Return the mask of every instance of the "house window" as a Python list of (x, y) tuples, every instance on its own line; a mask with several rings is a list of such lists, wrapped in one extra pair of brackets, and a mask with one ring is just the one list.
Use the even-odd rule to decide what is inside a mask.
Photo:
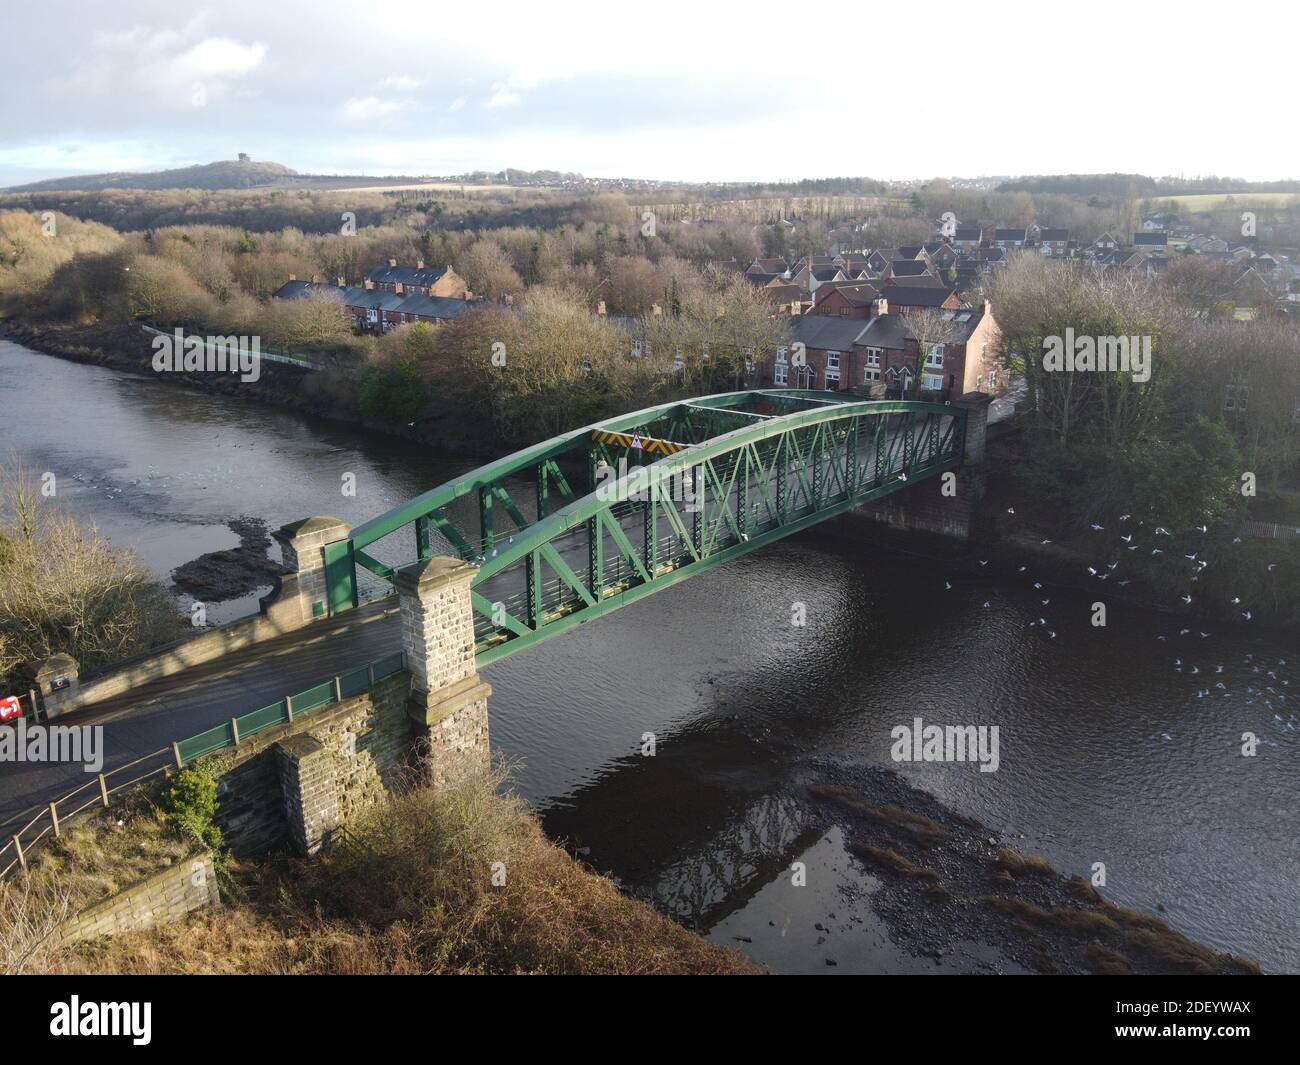
[(866, 348), (866, 365), (872, 367), (879, 367), (881, 363), (882, 348)]
[(943, 375), (923, 374), (922, 387), (928, 390), (938, 391), (942, 390), (943, 384)]
[(787, 348), (783, 346), (776, 349), (776, 365), (783, 366), (787, 364)]
[(996, 370), (989, 372), (988, 379), (988, 389), (991, 393), (996, 390), (998, 377)]
[(774, 370), (774, 384), (783, 387), (788, 385), (788, 369), (785, 365), (777, 364)]
[(864, 371), (864, 383), (869, 384), (879, 380), (880, 372), (878, 369), (866, 368)]
[(1224, 407), (1225, 412), (1244, 413), (1247, 409), (1249, 394), (1249, 385), (1244, 383), (1231, 383), (1227, 385)]
[(634, 340), (632, 343), (631, 353), (632, 357), (639, 358), (642, 356), (642, 342), (639, 340)]
[(828, 351), (826, 355), (826, 361), (825, 378), (828, 385), (839, 382), (840, 378), (840, 352), (836, 351)]
[(754, 352), (752, 348), (748, 348), (745, 352), (745, 370), (746, 374), (753, 374), (755, 369), (754, 359), (753, 358)]
[(684, 366), (684, 360), (680, 350), (676, 352), (673, 365), (674, 372), (680, 372)]
[(931, 346), (929, 351), (926, 356), (925, 363), (926, 367), (942, 369), (944, 365), (944, 354), (943, 345), (936, 344)]

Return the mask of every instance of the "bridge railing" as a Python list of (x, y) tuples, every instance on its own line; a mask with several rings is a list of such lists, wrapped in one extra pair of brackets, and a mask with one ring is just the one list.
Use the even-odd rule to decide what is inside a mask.
[(64, 827), (95, 809), (109, 809), (114, 795), (136, 787), (156, 777), (165, 776), (174, 769), (172, 749), (163, 748), (110, 771), (88, 778), (86, 782), (42, 807), (35, 807), (11, 816), (0, 824), (0, 833), (7, 837), (0, 849), (0, 880), (18, 869), (24, 869), (33, 850), (51, 838), (59, 838)]
[(209, 754), (234, 746), (266, 730), (292, 721), (322, 707), (334, 704), (368, 691), (378, 682), (405, 670), (405, 652), (400, 651), (298, 693), (286, 696), (265, 706), (173, 744), (176, 766), (183, 767)]
[(206, 755), (231, 747), (265, 730), (370, 690), (378, 682), (405, 670), (405, 653), (400, 651), (248, 713), (107, 772), (99, 774), (47, 804), (26, 809), (0, 822), (0, 834), (7, 837), (0, 847), (0, 880), (25, 867), (35, 849), (60, 836), (67, 825), (97, 809), (110, 809), (113, 797), (160, 777), (165, 777)]

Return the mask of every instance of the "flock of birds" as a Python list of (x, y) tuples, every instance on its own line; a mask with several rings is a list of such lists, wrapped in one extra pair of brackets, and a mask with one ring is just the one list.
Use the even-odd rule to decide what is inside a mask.
[[(1241, 665), (1249, 670), (1244, 686), (1230, 687), (1228, 680), (1236, 676), (1226, 672), (1225, 662), (1207, 663), (1204, 669), (1198, 664), (1175, 657), (1173, 671), (1188, 676), (1216, 678), (1212, 687), (1203, 687), (1197, 682), (1195, 697), (1202, 700), (1218, 693), (1224, 697), (1243, 694), (1248, 706), (1260, 701), (1273, 714), (1272, 724), (1278, 731), (1300, 733), (1300, 718), (1288, 708), (1286, 689), (1291, 681), (1278, 675), (1278, 669), (1287, 666), (1286, 658), (1279, 658), (1271, 665), (1248, 652)], [(1149, 557), (1180, 553), (1189, 564), (1187, 568), (1188, 588), (1178, 599), (1187, 608), (1195, 601), (1192, 586), (1209, 566), (1200, 547), (1190, 553), (1176, 546), (1174, 534), (1162, 526), (1155, 526), (1152, 532), (1153, 540), (1148, 545), (1137, 542), (1146, 523), (1125, 513), (1117, 519), (1126, 528), (1117, 538), (1126, 552), (1149, 551)], [(1155, 635), (1158, 642), (1183, 639), (1212, 640), (1213, 634), (1198, 627), (1185, 626), (1179, 629), (1176, 636), (1166, 633)], [(1123, 560), (1123, 555), (1112, 561), (1085, 567), (1090, 578), (1103, 582), (1115, 575)], [(1044, 616), (1029, 622), (1029, 628), (1038, 628), (1051, 641), (1058, 635)], [(1039, 594), (1044, 590), (1044, 583), (1029, 576), (1032, 589)], [(1238, 611), (1245, 622), (1253, 621), (1254, 613), (1248, 608)], [(1105, 533), (1105, 526), (1093, 522), (1089, 528), (1095, 533)], [(1205, 524), (1193, 528), (1192, 532), (1204, 536), (1209, 530)], [(1229, 602), (1235, 607), (1242, 607), (1241, 597), (1235, 595)], [(1047, 607), (1052, 601), (1050, 596), (1038, 598), (1042, 607)], [(1130, 584), (1130, 578), (1120, 578), (1115, 583), (1120, 587)], [(979, 567), (986, 567), (991, 560), (978, 558)], [(1018, 573), (1028, 574), (1029, 566), (1019, 565)], [(1277, 563), (1267, 563), (1267, 570), (1272, 573)], [(1163, 537), (1169, 538), (1167, 547), (1159, 546)], [(951, 581), (945, 580), (945, 591), (953, 588)], [(1047, 546), (1054, 542), (1043, 538), (1040, 545)], [(1015, 516), (1015, 507), (1008, 507), (1007, 514)], [(1232, 544), (1241, 544), (1241, 537), (1233, 537)], [(991, 601), (984, 601), (983, 608), (991, 608)], [(1164, 740), (1172, 739), (1167, 733), (1161, 733)], [(1277, 745), (1264, 739), (1271, 746)]]

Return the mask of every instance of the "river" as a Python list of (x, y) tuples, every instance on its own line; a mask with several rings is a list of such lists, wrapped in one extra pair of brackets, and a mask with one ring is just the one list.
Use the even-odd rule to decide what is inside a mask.
[[(890, 764), (890, 728), (919, 716), (927, 722), (999, 725), (1000, 769), (984, 774), (971, 764), (898, 764), (906, 778), (1019, 848), (1043, 854), (1067, 874), (1105, 863), (1110, 900), (1161, 915), (1179, 930), (1218, 948), (1251, 956), (1271, 971), (1300, 971), (1300, 851), (1296, 800), (1300, 769), (1300, 652), (1240, 630), (1180, 633), (1178, 621), (1149, 610), (1114, 610), (1106, 628), (1094, 628), (1083, 593), (949, 575), (940, 562), (900, 559), (814, 530), (755, 552), (489, 668), (493, 749), (515, 763), (515, 786), (539, 809), (549, 830), (631, 890), (779, 971), (935, 971), (936, 964), (904, 953), (870, 912), (872, 881), (847, 857), (839, 832), (804, 823), (795, 796), (821, 765)], [(18, 455), (32, 474), (55, 473), (58, 499), (163, 574), (203, 553), (239, 544), (227, 523), (246, 516), (275, 526), (316, 513), (358, 523), (464, 470), (469, 464), (381, 434), (148, 378), (59, 360), (0, 339), (0, 456)], [(990, 948), (968, 944), (955, 968), (1007, 970)], [(221, 622), (254, 610), (259, 592), (209, 607), (209, 621)], [(810, 869), (806, 891), (786, 891), (787, 867), (798, 859)], [(1256, 758), (1240, 754), (1244, 731), (1261, 738)], [(790, 625), (795, 602), (807, 604), (807, 625)], [(646, 733), (654, 734), (655, 757), (641, 754)], [(356, 495), (340, 491), (348, 473), (355, 475)]]

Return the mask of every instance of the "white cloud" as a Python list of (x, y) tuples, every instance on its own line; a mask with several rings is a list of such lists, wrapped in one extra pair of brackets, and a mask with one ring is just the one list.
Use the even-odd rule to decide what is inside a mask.
[(349, 98), (339, 109), (340, 118), (347, 122), (371, 122), (388, 120), (408, 109), (409, 105), (403, 101), (392, 99), (385, 99), (374, 96)]
[(419, 88), (424, 84), (423, 80), (404, 75), (389, 75), (378, 83), (378, 90), (392, 90), (409, 93)]

